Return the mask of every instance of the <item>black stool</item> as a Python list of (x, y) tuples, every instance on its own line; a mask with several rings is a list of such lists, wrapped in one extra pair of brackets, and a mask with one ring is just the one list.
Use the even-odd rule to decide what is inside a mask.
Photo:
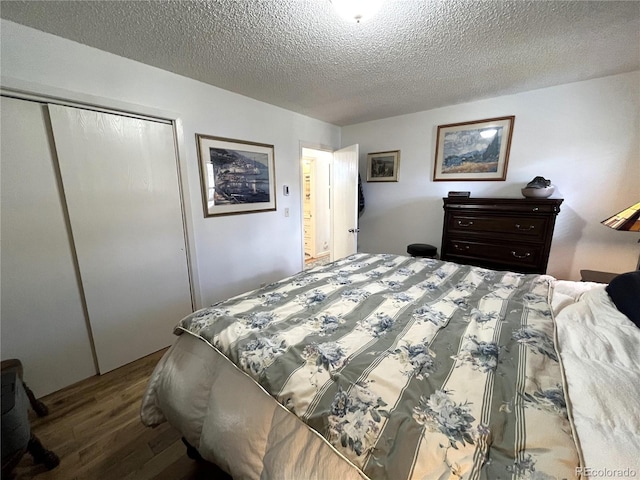
[(407, 253), (414, 257), (420, 257), (435, 258), (437, 255), (437, 247), (427, 244), (419, 243), (415, 243), (407, 246)]

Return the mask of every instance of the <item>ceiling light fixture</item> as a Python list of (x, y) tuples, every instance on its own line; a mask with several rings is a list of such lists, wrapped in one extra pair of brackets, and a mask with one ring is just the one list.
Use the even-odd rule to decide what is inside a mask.
[(340, 16), (349, 21), (354, 21), (358, 23), (370, 17), (378, 11), (382, 4), (382, 0), (331, 0), (332, 3)]

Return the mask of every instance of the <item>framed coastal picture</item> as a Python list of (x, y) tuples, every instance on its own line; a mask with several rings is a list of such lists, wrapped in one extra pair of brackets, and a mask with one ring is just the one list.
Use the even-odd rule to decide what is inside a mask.
[(433, 181), (476, 181), (489, 180), (502, 181), (506, 179), (511, 140), (515, 116), (502, 117), (438, 126)]
[(400, 150), (395, 151), (393, 151), (370, 153), (367, 156), (367, 182), (398, 182), (398, 175), (400, 156)]
[(204, 210), (205, 217), (271, 211), (276, 210), (274, 145), (196, 134)]

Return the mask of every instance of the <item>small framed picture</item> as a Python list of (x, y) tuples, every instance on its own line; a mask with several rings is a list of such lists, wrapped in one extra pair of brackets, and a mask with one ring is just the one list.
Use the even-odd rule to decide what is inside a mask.
[(196, 134), (200, 168), (204, 211), (205, 217), (271, 211), (276, 210), (274, 145)]
[(398, 175), (400, 156), (400, 150), (395, 151), (369, 153), (367, 156), (367, 182), (398, 182)]
[(433, 181), (478, 181), (487, 180), (504, 181), (506, 177), (512, 133), (515, 116), (503, 117), (438, 126)]

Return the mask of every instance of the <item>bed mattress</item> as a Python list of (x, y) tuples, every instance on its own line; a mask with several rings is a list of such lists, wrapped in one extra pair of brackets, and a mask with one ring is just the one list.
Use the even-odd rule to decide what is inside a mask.
[[(584, 371), (582, 361), (569, 359), (576, 349), (568, 325), (585, 314), (571, 311), (583, 294), (566, 281), (563, 292), (548, 302), (557, 283), (552, 277), (499, 272), (432, 260), (400, 256), (360, 254), (326, 265), (204, 309), (182, 320), (176, 329), (178, 339), (156, 367), (143, 401), (142, 420), (150, 427), (169, 420), (202, 455), (230, 473), (234, 479), (439, 478), (577, 478), (586, 468), (603, 465), (582, 437), (589, 435), (580, 403), (565, 398), (567, 388), (582, 396)], [(616, 461), (632, 461), (624, 452)], [(560, 358), (572, 366), (563, 370)]]

